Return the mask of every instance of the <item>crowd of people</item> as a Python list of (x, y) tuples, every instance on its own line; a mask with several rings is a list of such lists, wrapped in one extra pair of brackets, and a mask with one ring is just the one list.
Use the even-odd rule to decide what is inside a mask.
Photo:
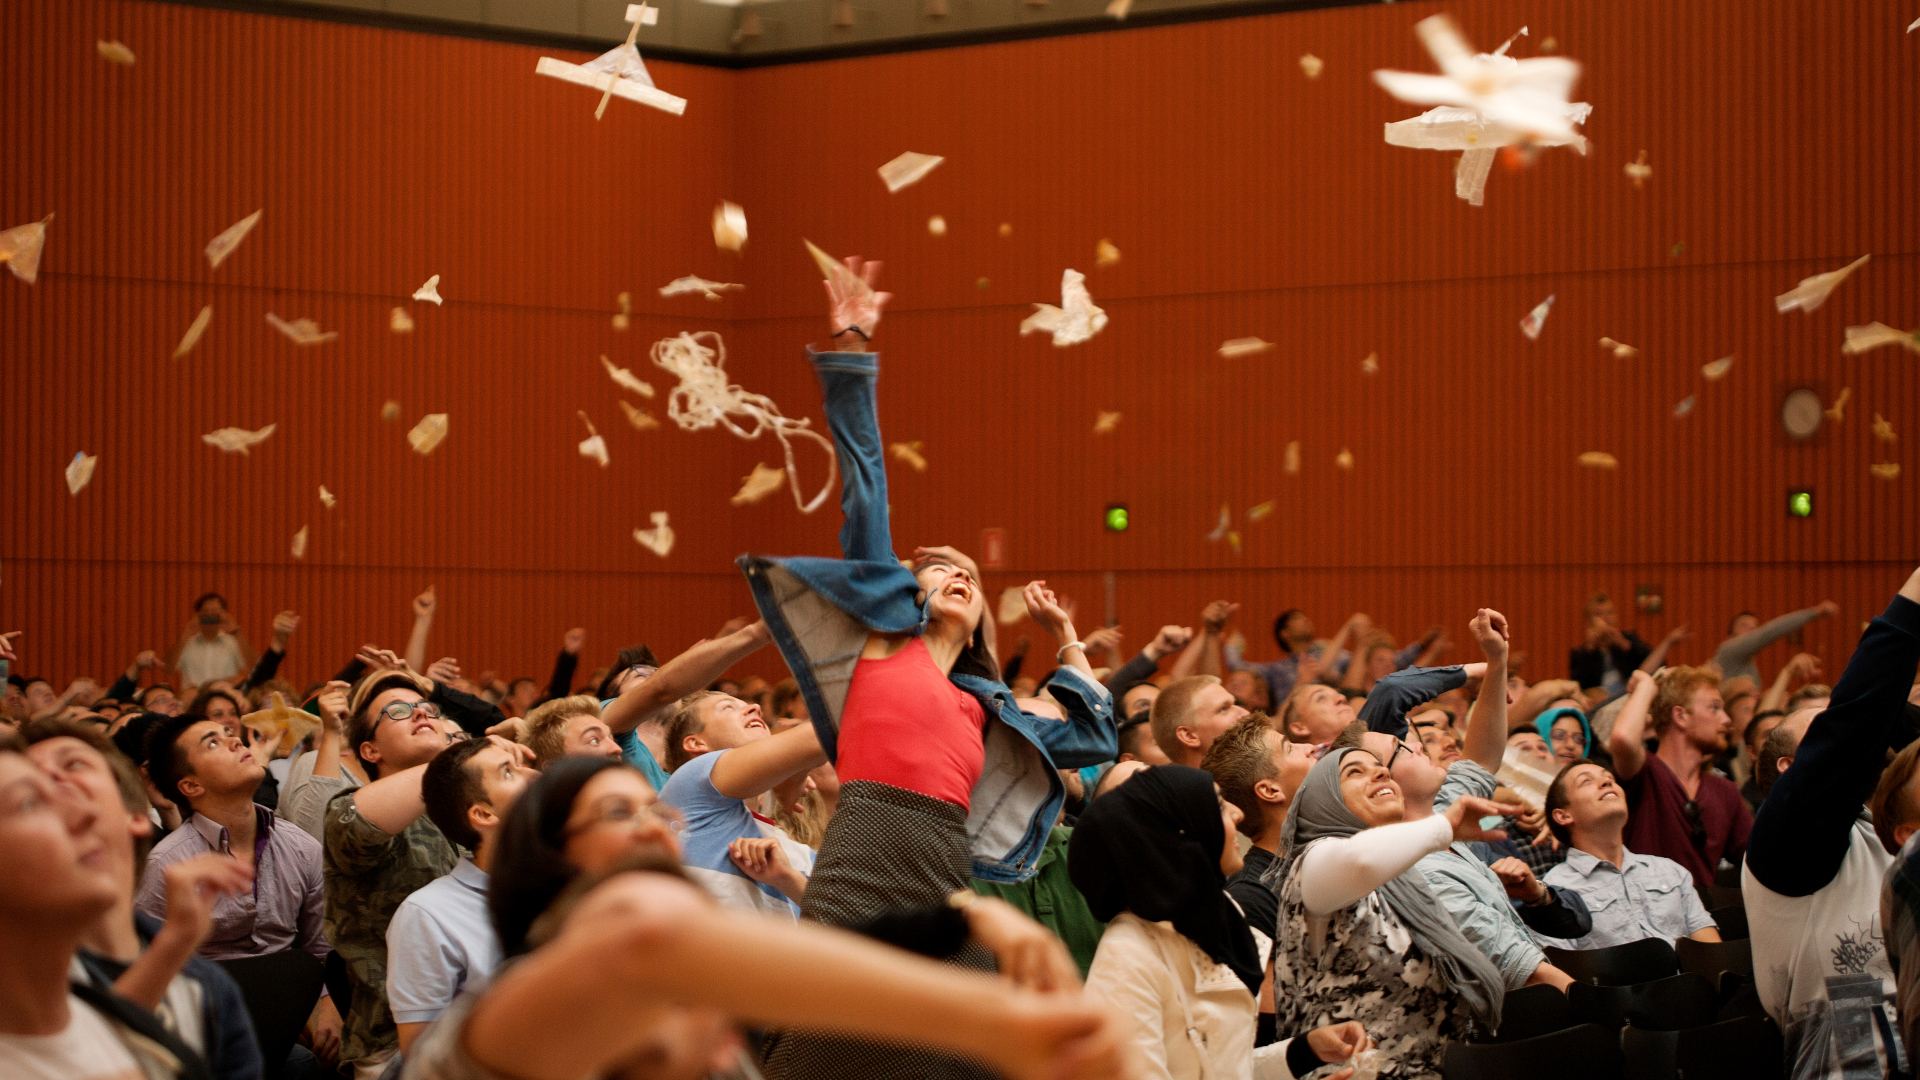
[[(664, 664), (642, 644), (582, 677), (585, 630), (569, 630), (548, 679), (467, 677), (454, 659), (427, 660), (436, 596), (423, 593), (403, 652), (367, 645), (332, 677), (298, 688), (279, 674), (300, 618), (283, 612), (257, 653), (218, 594), (203, 595), (173, 648), (141, 653), (109, 687), (21, 677), (29, 641), (0, 634), (7, 689), (0, 711), (0, 1075), (50, 1080), (315, 1077), (542, 1080), (600, 1077), (1422, 1078), (1442, 1076), (1450, 1045), (1499, 1037), (1510, 994), (1570, 992), (1572, 957), (1647, 940), (1710, 942), (1750, 935), (1754, 997), (1781, 1037), (1792, 1080), (1906, 1075), (1920, 1019), (1920, 723), (1920, 570), (1898, 589), (1831, 688), (1801, 653), (1764, 686), (1756, 655), (1838, 607), (1826, 602), (1767, 621), (1741, 612), (1707, 663), (1669, 663), (1684, 629), (1649, 647), (1595, 594), (1564, 678), (1525, 679), (1506, 616), (1490, 607), (1458, 614), (1479, 660), (1435, 667), (1453, 646), (1437, 627), (1401, 645), (1359, 613), (1322, 639), (1305, 611), (1282, 611), (1271, 624), (1279, 659), (1255, 662), (1228, 600), (1201, 605), (1198, 631), (1169, 624), (1129, 656), (1115, 627), (1085, 630), (1043, 580), (1023, 592), (1055, 660), (999, 648), (976, 566), (952, 547), (895, 548), (876, 407), (877, 265), (852, 260), (828, 282), (833, 348), (810, 353), (843, 475), (841, 558), (740, 558), (758, 619), (737, 620)], [(727, 673), (770, 645), (791, 674), (778, 684)]]

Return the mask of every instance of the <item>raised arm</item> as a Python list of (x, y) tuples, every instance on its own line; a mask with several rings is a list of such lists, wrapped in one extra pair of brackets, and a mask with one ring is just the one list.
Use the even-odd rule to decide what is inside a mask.
[(423, 672), (427, 669), (427, 650), (429, 633), (437, 605), (434, 587), (430, 586), (412, 601), (415, 619), (405, 654), (406, 665), (414, 671)]
[(824, 283), (829, 299), (834, 352), (814, 355), (814, 366), (823, 388), (826, 416), (841, 472), (843, 524), (839, 537), (844, 559), (863, 561), (893, 561), (883, 444), (878, 423), (875, 390), (879, 360), (866, 354), (889, 294), (875, 291), (870, 287), (882, 264), (851, 258)]
[(1629, 691), (1627, 700), (1615, 721), (1609, 740), (1609, 750), (1614, 760), (1614, 775), (1622, 784), (1638, 774), (1644, 768), (1646, 756), (1645, 741), (1651, 705), (1658, 689), (1653, 677), (1642, 671), (1634, 671), (1629, 677)]
[(1795, 680), (1805, 682), (1817, 677), (1820, 672), (1820, 659), (1808, 653), (1798, 653), (1783, 666), (1776, 678), (1763, 695), (1757, 707), (1758, 711), (1782, 709), (1793, 688)]
[(301, 617), (290, 611), (282, 611), (274, 618), (272, 636), (268, 647), (253, 665), (246, 679), (240, 686), (241, 691), (264, 684), (274, 678), (285, 655), (291, 636), (297, 629)]
[(1411, 668), (1389, 674), (1378, 681), (1368, 694), (1357, 718), (1367, 723), (1369, 729), (1401, 737), (1407, 730), (1406, 712), (1449, 690), (1464, 686), (1469, 676), (1485, 669), (1485, 663), (1434, 668)]
[(813, 724), (800, 724), (786, 730), (723, 752), (712, 768), (711, 781), (716, 791), (727, 798), (750, 799), (755, 798), (793, 775), (826, 763), (826, 759)]
[(316, 778), (329, 779), (341, 779), (340, 754), (345, 726), (350, 684), (339, 680), (328, 682), (318, 696), (316, 702), (322, 722), (311, 775)]
[(1751, 662), (1757, 654), (1775, 641), (1793, 634), (1816, 619), (1837, 614), (1839, 607), (1834, 601), (1826, 600), (1815, 606), (1784, 614), (1746, 633), (1726, 640), (1717, 648), (1714, 659), (1724, 671), (1733, 666)]
[(629, 687), (603, 710), (602, 718), (615, 735), (631, 731), (653, 714), (670, 706), (684, 697), (713, 683), (731, 667), (767, 644), (771, 640), (765, 621), (757, 621), (741, 630), (697, 643), (662, 666), (653, 676)]
[(1790, 763), (1770, 791), (1750, 834), (1746, 864), (1762, 885), (1788, 896), (1805, 896), (1830, 883), (1850, 851), (1849, 834), (1884, 765), (1887, 751), (1910, 737), (1905, 721), (1905, 704), (1920, 658), (1920, 570), (1914, 572), (1880, 617), (1871, 622), (1834, 689), (1830, 706), (1810, 722)]
[(1637, 669), (1650, 675), (1658, 672), (1665, 663), (1667, 655), (1672, 647), (1689, 639), (1691, 635), (1686, 625), (1682, 624), (1670, 630), (1639, 664)]
[(1339, 661), (1340, 654), (1348, 649), (1350, 644), (1363, 638), (1373, 625), (1369, 616), (1356, 611), (1337, 630), (1321, 653), (1322, 667), (1325, 672), (1345, 672)]
[(1032, 581), (1025, 587), (1024, 596), (1031, 617), (1054, 637), (1059, 647), (1057, 657), (1060, 665), (1072, 667), (1090, 682), (1094, 682), (1092, 669), (1085, 655), (1085, 648), (1080, 644), (1070, 615), (1053, 591), (1047, 588), (1044, 580)]
[(1470, 631), (1487, 658), (1480, 691), (1468, 713), (1463, 754), (1490, 772), (1498, 772), (1505, 752), (1507, 731), (1506, 704), (1506, 673), (1509, 644), (1509, 628), (1505, 616), (1497, 611), (1482, 607), (1470, 623)]
[(577, 670), (579, 654), (585, 643), (586, 633), (585, 628), (572, 628), (564, 636), (562, 649), (556, 658), (546, 691), (546, 701), (570, 696), (573, 677)]
[(1521, 807), (1468, 795), (1455, 801), (1446, 811), (1416, 821), (1395, 823), (1365, 830), (1352, 836), (1321, 840), (1311, 845), (1292, 872), (1302, 879), (1302, 899), (1311, 913), (1324, 916), (1352, 905), (1382, 885), (1412, 868), (1425, 855), (1444, 850), (1455, 840), (1500, 839), (1504, 833), (1484, 833), (1477, 824), (1481, 816), (1503, 816), (1520, 811)]

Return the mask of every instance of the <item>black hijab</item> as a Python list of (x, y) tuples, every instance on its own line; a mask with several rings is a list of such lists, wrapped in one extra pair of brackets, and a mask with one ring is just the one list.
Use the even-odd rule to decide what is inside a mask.
[(1225, 893), (1225, 879), (1219, 864), (1226, 837), (1212, 777), (1201, 769), (1167, 764), (1143, 770), (1087, 806), (1072, 833), (1067, 854), (1070, 880), (1086, 899), (1093, 916), (1107, 922), (1126, 910), (1147, 921), (1168, 921), (1212, 959), (1232, 969), (1257, 998), (1264, 974), (1254, 938), (1242, 914)]

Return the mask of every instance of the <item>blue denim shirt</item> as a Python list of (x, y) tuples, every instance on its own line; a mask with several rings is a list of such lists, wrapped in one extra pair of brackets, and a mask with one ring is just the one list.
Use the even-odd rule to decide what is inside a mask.
[[(738, 560), (774, 642), (797, 680), (828, 760), (836, 760), (839, 717), (860, 656), (871, 633), (923, 634), (930, 618), (918, 581), (892, 552), (883, 445), (876, 416), (877, 353), (809, 353), (825, 394), (825, 410), (842, 474), (842, 559), (807, 557), (776, 559), (745, 554)], [(950, 674), (951, 682), (981, 701), (987, 717), (984, 768), (972, 791), (967, 822), (975, 877), (994, 882), (1021, 882), (1033, 876), (1066, 794), (1056, 770), (1097, 764), (1117, 757), (1118, 745), (1110, 694), (1099, 684), (1064, 664), (1048, 681), (1047, 688), (1068, 714), (1065, 723), (1021, 712), (977, 632), (975, 640)]]

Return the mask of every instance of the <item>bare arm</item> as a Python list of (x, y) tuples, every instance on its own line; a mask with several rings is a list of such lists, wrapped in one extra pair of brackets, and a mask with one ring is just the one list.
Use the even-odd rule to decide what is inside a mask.
[(1047, 588), (1044, 580), (1030, 582), (1025, 588), (1024, 597), (1031, 617), (1044, 629), (1048, 630), (1060, 644), (1062, 664), (1074, 668), (1090, 682), (1097, 684), (1083, 647), (1077, 647), (1076, 632), (1070, 615), (1053, 592)]
[(414, 600), (412, 605), (415, 613), (415, 620), (406, 651), (405, 659), (407, 667), (414, 671), (423, 672), (427, 670), (427, 659), (428, 637), (437, 604), (434, 587), (430, 586)]
[(315, 702), (322, 719), (321, 734), (316, 746), (312, 775), (318, 778), (341, 779), (340, 751), (342, 746), (349, 683), (336, 680), (328, 683)]
[(787, 730), (723, 752), (710, 773), (715, 790), (727, 798), (750, 799), (756, 797), (795, 774), (826, 763), (826, 759), (813, 724), (800, 724)]
[(1470, 623), (1470, 631), (1487, 657), (1479, 693), (1468, 714), (1463, 751), (1466, 757), (1492, 772), (1497, 772), (1504, 756), (1507, 736), (1506, 697), (1506, 672), (1509, 644), (1509, 630), (1506, 618), (1500, 612), (1482, 608)]
[(1324, 670), (1330, 672), (1335, 670), (1340, 653), (1349, 648), (1350, 644), (1364, 636), (1363, 631), (1372, 629), (1370, 617), (1357, 611), (1336, 631), (1321, 654)]
[(1579, 684), (1572, 679), (1562, 680), (1547, 680), (1531, 685), (1511, 708), (1508, 717), (1509, 728), (1531, 724), (1550, 702), (1564, 698), (1578, 698), (1582, 695)]
[(1168, 677), (1170, 681), (1178, 680), (1199, 673), (1203, 653), (1205, 649), (1205, 632), (1192, 636), (1185, 647), (1176, 658)]
[(1644, 744), (1650, 709), (1657, 688), (1654, 679), (1644, 672), (1636, 671), (1630, 675), (1628, 700), (1616, 719), (1609, 741), (1609, 749), (1614, 759), (1614, 774), (1622, 783), (1637, 775), (1645, 765), (1646, 753)]
[(1809, 681), (1818, 674), (1820, 661), (1810, 654), (1802, 653), (1796, 655), (1783, 667), (1762, 697), (1757, 709), (1763, 711), (1782, 709), (1793, 688), (1794, 681)]
[(368, 784), (353, 791), (351, 797), (360, 816), (389, 835), (398, 836), (425, 813), (421, 782), (427, 766), (423, 764), (373, 780)]
[(665, 664), (651, 677), (629, 687), (603, 711), (602, 717), (612, 732), (618, 734), (633, 730), (652, 715), (690, 694), (711, 684), (735, 664), (767, 644), (771, 638), (764, 621), (757, 621), (739, 631), (696, 644)]
[(1673, 646), (1689, 639), (1691, 635), (1686, 625), (1682, 624), (1667, 633), (1639, 666), (1638, 670), (1650, 675), (1659, 671), (1664, 665), (1668, 652)]

